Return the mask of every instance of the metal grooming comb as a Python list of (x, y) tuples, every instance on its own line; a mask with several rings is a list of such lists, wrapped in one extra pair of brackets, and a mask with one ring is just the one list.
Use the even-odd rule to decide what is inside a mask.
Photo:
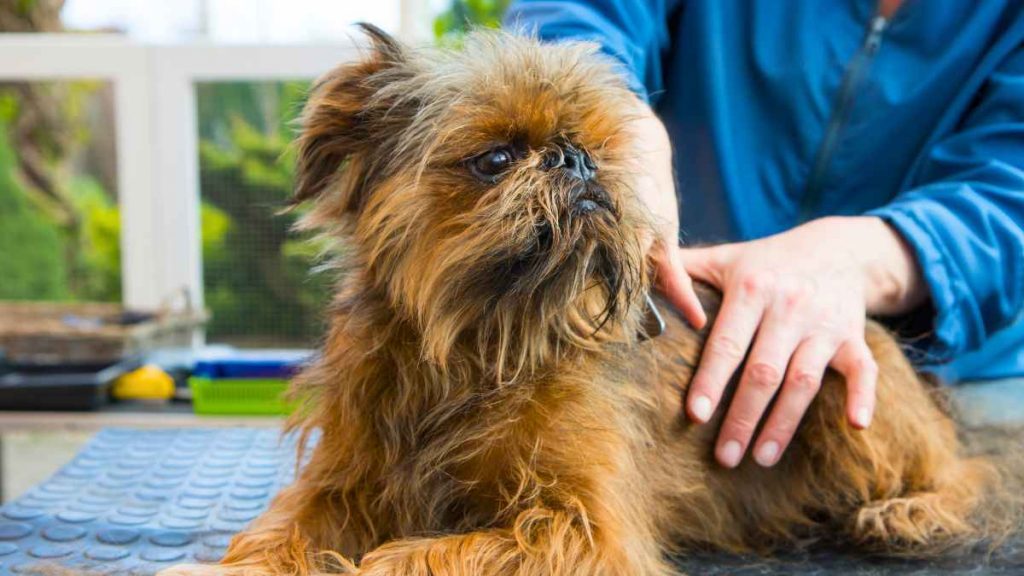
[(665, 332), (666, 326), (665, 322), (663, 318), (650, 295), (648, 293), (645, 297), (646, 307), (645, 316), (641, 328), (638, 333), (639, 340), (644, 341), (658, 336)]

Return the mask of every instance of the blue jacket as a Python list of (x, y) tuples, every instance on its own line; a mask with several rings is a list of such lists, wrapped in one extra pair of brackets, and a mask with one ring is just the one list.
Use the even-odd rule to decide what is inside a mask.
[(1024, 0), (907, 0), (889, 21), (876, 17), (876, 0), (816, 1), (796, 0), (518, 0), (506, 15), (506, 26), (536, 33), (545, 40), (593, 40), (621, 63), (629, 85), (654, 105), (674, 141), (684, 237), (697, 242), (746, 240), (770, 235), (823, 215), (874, 214), (894, 225), (915, 249), (932, 295), (917, 358), (950, 380), (1024, 376), (1024, 74)]

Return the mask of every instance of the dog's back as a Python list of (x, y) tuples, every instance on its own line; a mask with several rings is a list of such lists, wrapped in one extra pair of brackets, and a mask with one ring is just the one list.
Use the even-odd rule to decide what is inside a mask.
[[(970, 456), (958, 437), (955, 421), (942, 408), (934, 390), (916, 374), (895, 340), (880, 325), (868, 323), (866, 339), (879, 366), (877, 416), (869, 429), (853, 430), (844, 416), (845, 389), (843, 379), (829, 370), (788, 451), (776, 466), (764, 469), (748, 459), (735, 470), (722, 469), (713, 460), (714, 443), (722, 417), (721, 410), (707, 426), (690, 425), (681, 409), (686, 389), (698, 362), (706, 333), (693, 331), (677, 314), (667, 313), (665, 333), (642, 345), (654, 348), (659, 368), (657, 377), (665, 408), (671, 449), (663, 453), (664, 465), (651, 467), (654, 487), (670, 487), (664, 497), (677, 499), (663, 525), (681, 543), (737, 550), (763, 550), (826, 538), (855, 543), (876, 551), (895, 553), (920, 553), (962, 543), (980, 535), (990, 513), (980, 508), (984, 495), (999, 494), (999, 475), (990, 461)], [(713, 321), (721, 299), (714, 291), (702, 286), (698, 292)], [(732, 382), (722, 405), (727, 405), (736, 382)], [(663, 311), (671, 308), (661, 301)]]

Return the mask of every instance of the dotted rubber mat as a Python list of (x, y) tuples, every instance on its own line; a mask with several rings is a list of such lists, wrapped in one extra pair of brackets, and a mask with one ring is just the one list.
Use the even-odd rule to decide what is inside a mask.
[[(277, 430), (235, 429), (130, 430), (108, 429), (98, 433), (74, 459), (51, 478), (0, 510), (0, 575), (53, 573), (55, 564), (98, 574), (151, 575), (165, 567), (184, 562), (214, 562), (222, 556), (232, 535), (241, 530), (265, 509), (275, 493), (294, 478), (294, 438), (282, 438)], [(855, 551), (825, 550), (770, 559), (709, 554), (687, 555), (676, 560), (682, 573), (715, 576), (792, 575), (805, 576), (830, 575), (859, 576), (955, 574), (1024, 575), (1024, 543), (1011, 543), (994, 553), (984, 551), (923, 561), (869, 558)]]
[(0, 509), (0, 575), (46, 573), (56, 564), (102, 574), (152, 574), (165, 567), (184, 562), (214, 562), (222, 556), (231, 537), (265, 509), (274, 494), (294, 478), (295, 448), (294, 438), (282, 438), (279, 430), (231, 429), (134, 430), (130, 429), (106, 429), (97, 434), (74, 459), (48, 480)]

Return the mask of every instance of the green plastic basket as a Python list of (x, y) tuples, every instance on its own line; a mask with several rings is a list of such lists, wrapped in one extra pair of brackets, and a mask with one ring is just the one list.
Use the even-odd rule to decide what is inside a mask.
[(193, 394), (193, 406), (195, 413), (205, 415), (288, 415), (295, 406), (285, 401), (283, 396), (288, 386), (288, 381), (283, 379), (214, 379), (192, 376), (188, 381)]

